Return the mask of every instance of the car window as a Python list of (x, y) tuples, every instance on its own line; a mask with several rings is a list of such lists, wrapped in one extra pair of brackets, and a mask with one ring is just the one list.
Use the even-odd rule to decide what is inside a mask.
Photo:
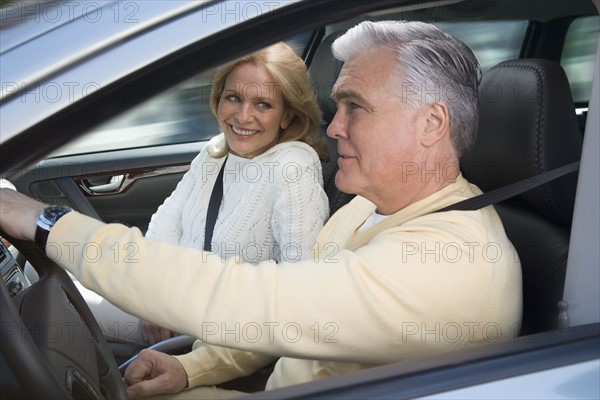
[(592, 16), (575, 19), (571, 24), (566, 35), (561, 59), (561, 63), (566, 73), (570, 83), (575, 103), (584, 106), (578, 112), (583, 111), (583, 108), (587, 109), (587, 104), (590, 98), (596, 53), (600, 28), (600, 16)]
[(435, 23), (438, 27), (466, 43), (473, 51), (480, 63), (483, 73), (500, 62), (506, 60), (518, 58), (526, 31), (528, 25), (528, 21), (518, 20), (511, 21), (489, 22), (441, 22)]
[[(166, 92), (120, 115), (54, 152), (50, 157), (54, 157), (123, 149), (203, 141), (208, 140), (220, 132), (218, 124), (210, 110), (210, 99), (212, 80), (215, 69), (204, 72)], [(311, 31), (290, 37), (285, 43), (291, 46), (298, 55), (302, 56), (311, 38)]]
[[(442, 22), (436, 23), (440, 28), (460, 39), (472, 48), (479, 61), (484, 72), (501, 61), (518, 58), (529, 21), (516, 21), (488, 22)], [(600, 16), (595, 16), (577, 18), (571, 24), (566, 35), (561, 59), (561, 63), (566, 73), (570, 83), (578, 114), (582, 119), (582, 129), (585, 123), (585, 115), (591, 92), (591, 86), (600, 26)]]

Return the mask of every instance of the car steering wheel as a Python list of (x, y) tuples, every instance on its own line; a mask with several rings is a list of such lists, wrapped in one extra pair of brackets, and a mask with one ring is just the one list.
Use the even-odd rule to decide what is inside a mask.
[(0, 285), (0, 319), (2, 330), (0, 348), (6, 364), (20, 385), (15, 385), (19, 394), (26, 398), (71, 399), (83, 398), (100, 399), (127, 399), (126, 388), (109, 346), (93, 314), (66, 271), (51, 260), (35, 245), (31, 242), (14, 239), (0, 231), (1, 235), (11, 242), (32, 265), (40, 276), (39, 280), (12, 298), (5, 284)]

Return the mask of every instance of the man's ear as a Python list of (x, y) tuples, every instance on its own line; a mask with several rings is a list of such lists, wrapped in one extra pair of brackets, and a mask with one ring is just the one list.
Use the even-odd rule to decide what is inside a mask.
[(425, 147), (431, 147), (439, 141), (446, 135), (449, 135), (450, 120), (447, 106), (443, 103), (438, 102), (430, 104), (426, 107), (424, 116), (425, 120), (424, 128), (421, 137), (421, 144)]

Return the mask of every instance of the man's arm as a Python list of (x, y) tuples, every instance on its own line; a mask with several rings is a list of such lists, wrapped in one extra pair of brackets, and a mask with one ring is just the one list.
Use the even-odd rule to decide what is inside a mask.
[(277, 361), (277, 357), (269, 356), (263, 354), (210, 345), (197, 340), (192, 351), (175, 357), (183, 366), (186, 372), (188, 379), (188, 385), (190, 388), (200, 386), (211, 386), (230, 381), (236, 378), (247, 376)]
[(5, 188), (0, 188), (0, 228), (7, 234), (17, 239), (33, 241), (35, 236), (37, 215), (46, 204), (30, 198), (11, 189)]
[[(478, 251), (469, 262), (465, 253), (462, 263), (456, 263), (456, 257), (436, 259), (435, 255), (418, 254), (403, 262), (404, 243), (415, 243), (415, 232), (393, 232), (354, 251), (342, 250), (324, 260), (306, 260), (296, 263), (263, 262), (257, 265), (240, 264), (231, 259), (224, 262), (215, 254), (175, 246), (143, 238), (138, 230), (119, 225), (106, 225), (73, 211), (61, 219), (50, 233), (47, 253), (77, 276), (82, 283), (127, 311), (171, 328), (200, 338), (207, 343), (277, 356), (368, 363), (390, 362), (409, 355), (434, 353), (459, 347), (469, 341), (481, 341), (485, 322), (501, 326), (505, 338), (513, 337), (507, 331), (519, 318), (520, 283), (517, 264), (484, 261)], [(450, 236), (457, 244), (465, 241), (446, 230), (452, 226), (445, 223), (444, 230), (423, 231), (417, 247), (431, 249)], [(441, 329), (460, 328), (459, 336), (450, 341), (439, 340)], [(364, 340), (376, 333), (378, 341)], [(128, 282), (145, 282), (132, 288)], [(162, 268), (166, 264), (175, 265), (179, 268)]]
[[(323, 260), (307, 260), (292, 264), (264, 262), (257, 265), (239, 264), (233, 259), (224, 262), (216, 255), (143, 238), (139, 230), (115, 224), (104, 224), (74, 211), (61, 218), (51, 231), (46, 250), (48, 255), (77, 276), (80, 282), (127, 311), (215, 345), (280, 356), (377, 364), (395, 361), (418, 354), (423, 355), (453, 350), (471, 342), (481, 342), (491, 326), (498, 329), (502, 339), (512, 338), (520, 316), (521, 287), (519, 265), (509, 250), (502, 252), (502, 259), (483, 259), (490, 256), (480, 250), (486, 246), (488, 226), (477, 226), (473, 213), (429, 217), (430, 223), (393, 228), (355, 251), (341, 250)], [(447, 257), (435, 250), (441, 243), (451, 243), (449, 250), (466, 252)], [(509, 242), (495, 236), (493, 248), (508, 248)], [(37, 203), (27, 219), (34, 225)], [(145, 282), (133, 287), (128, 282)], [(446, 341), (447, 332), (456, 334)], [(377, 341), (364, 339), (377, 335)], [(473, 228), (465, 231), (465, 223)], [(168, 264), (179, 268), (163, 268)], [(28, 233), (33, 238), (33, 226)]]

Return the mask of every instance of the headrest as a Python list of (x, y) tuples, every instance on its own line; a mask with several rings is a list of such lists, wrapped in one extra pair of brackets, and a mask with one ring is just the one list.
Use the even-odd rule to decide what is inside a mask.
[[(565, 72), (559, 64), (545, 59), (521, 59), (502, 62), (484, 74), (479, 88), (480, 114), (479, 136), (473, 147), (461, 162), (461, 168), (465, 177), (485, 192), (579, 160), (581, 155), (582, 135), (578, 126), (571, 90)], [(524, 199), (544, 215), (562, 224), (571, 224), (578, 173), (572, 173), (521, 195)]]
[(336, 104), (330, 99), (330, 95), (338, 76), (342, 66), (342, 62), (334, 58), (331, 50), (331, 46), (334, 40), (338, 38), (344, 32), (340, 31), (331, 34), (322, 41), (314, 55), (308, 70), (317, 95), (317, 100), (323, 114), (323, 118), (326, 124), (330, 123), (336, 111)]

